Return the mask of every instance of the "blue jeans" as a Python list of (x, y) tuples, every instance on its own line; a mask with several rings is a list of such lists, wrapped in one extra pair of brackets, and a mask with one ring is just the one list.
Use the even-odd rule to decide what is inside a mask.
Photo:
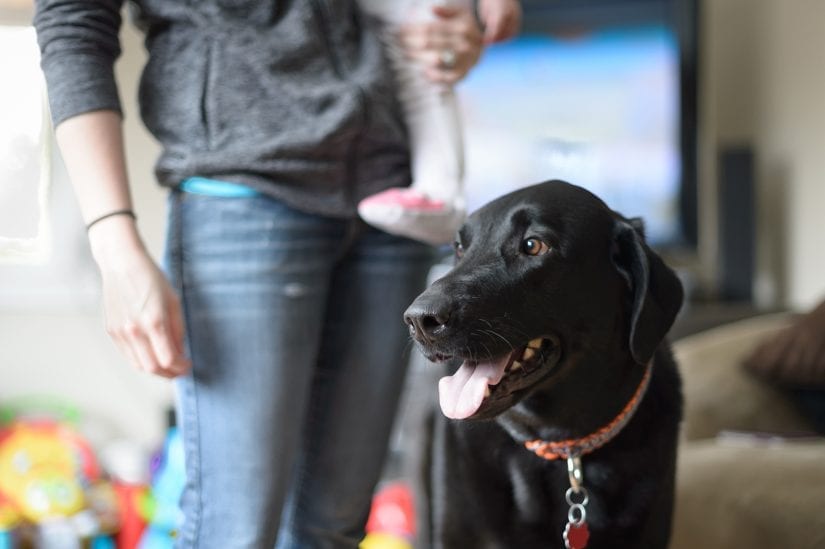
[(300, 212), (265, 196), (225, 198), (177, 192), (171, 193), (167, 259), (168, 273), (182, 300), (193, 372), (177, 381), (178, 411), (186, 458), (187, 481), (182, 503), (185, 519), (178, 541), (180, 547), (263, 548), (286, 548), (355, 548), (361, 539), (374, 488), (380, 476), (407, 363), (407, 332), (400, 315), (423, 287), (434, 255), (430, 247), (368, 228), (356, 220), (331, 219)]

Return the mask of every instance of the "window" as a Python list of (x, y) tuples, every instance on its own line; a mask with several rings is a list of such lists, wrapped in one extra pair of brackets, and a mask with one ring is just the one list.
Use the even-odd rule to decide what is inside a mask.
[(42, 74), (39, 69), (39, 55), (33, 29), (22, 27), (0, 27), (0, 71), (6, 84), (0, 88), (0, 152), (3, 160), (0, 164), (0, 262), (42, 262), (48, 258), (49, 240), (48, 216), (46, 212), (50, 167), (51, 134)]
[(97, 303), (97, 283), (80, 216), (63, 166), (54, 144), (44, 80), (39, 64), (39, 50), (33, 28), (21, 26), (0, 26), (0, 157), (0, 309), (30, 310), (87, 307)]

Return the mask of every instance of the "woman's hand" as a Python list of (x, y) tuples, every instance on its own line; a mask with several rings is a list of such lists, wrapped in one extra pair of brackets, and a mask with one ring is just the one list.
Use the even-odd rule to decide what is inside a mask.
[(474, 15), (469, 9), (437, 6), (432, 9), (435, 19), (431, 22), (403, 25), (400, 34), (401, 40), (407, 55), (421, 64), (427, 78), (435, 83), (453, 84), (462, 79), (477, 62), (481, 54), (483, 43), (482, 33)]
[(484, 44), (490, 44), (510, 39), (516, 36), (520, 30), (522, 14), (521, 6), (518, 0), (479, 0), (479, 15), (484, 26)]
[(169, 283), (146, 251), (134, 232), (122, 225), (134, 222), (128, 217), (112, 217), (92, 227), (89, 235), (94, 255), (101, 272), (106, 329), (110, 336), (127, 359), (137, 369), (168, 378), (186, 374), (190, 368), (190, 363), (185, 356), (183, 347), (184, 325), (180, 303)]

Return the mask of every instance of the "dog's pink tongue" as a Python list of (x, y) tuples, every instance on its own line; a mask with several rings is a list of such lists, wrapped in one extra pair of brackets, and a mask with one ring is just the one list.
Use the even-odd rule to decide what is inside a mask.
[(454, 375), (443, 377), (439, 382), (439, 400), (442, 411), (446, 417), (453, 419), (464, 419), (473, 415), (481, 406), (488, 385), (495, 385), (501, 381), (510, 356), (505, 356), (495, 361), (470, 364), (465, 361)]

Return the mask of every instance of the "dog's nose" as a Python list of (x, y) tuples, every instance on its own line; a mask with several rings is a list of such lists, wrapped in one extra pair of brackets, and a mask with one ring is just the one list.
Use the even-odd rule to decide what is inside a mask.
[(419, 298), (404, 312), (404, 320), (408, 326), (411, 336), (420, 341), (430, 342), (442, 332), (443, 332), (450, 318), (450, 312), (448, 308), (444, 307), (435, 307), (433, 303), (429, 300)]

